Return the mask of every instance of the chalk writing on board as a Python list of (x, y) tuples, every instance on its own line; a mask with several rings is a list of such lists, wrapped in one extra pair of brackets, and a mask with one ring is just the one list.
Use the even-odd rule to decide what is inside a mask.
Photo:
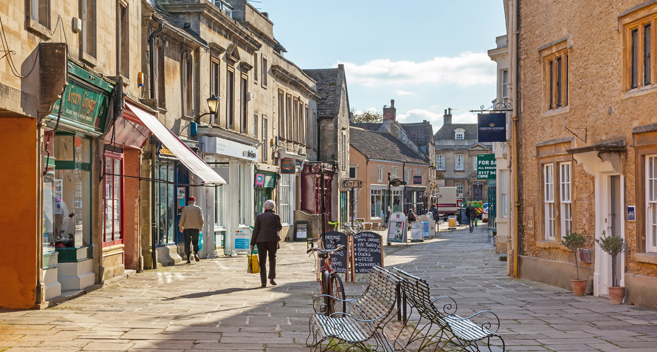
[(354, 236), (353, 243), (354, 272), (358, 274), (367, 273), (375, 266), (382, 266), (382, 239), (380, 235), (370, 232), (362, 232)]
[[(325, 234), (325, 249), (334, 249), (340, 244), (347, 247), (348, 243), (348, 238), (346, 234), (339, 232), (334, 231), (330, 231)], [(343, 274), (347, 272), (347, 253), (348, 247), (346, 249), (335, 253), (332, 255), (331, 260), (333, 269), (338, 273), (343, 273)]]

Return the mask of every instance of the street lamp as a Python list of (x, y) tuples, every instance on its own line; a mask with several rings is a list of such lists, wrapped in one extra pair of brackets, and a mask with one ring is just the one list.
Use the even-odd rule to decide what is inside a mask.
[(207, 99), (207, 101), (209, 112), (200, 115), (196, 118), (194, 122), (198, 123), (199, 120), (204, 116), (211, 114), (215, 114), (219, 105), (219, 97), (217, 97), (213, 94), (210, 98)]

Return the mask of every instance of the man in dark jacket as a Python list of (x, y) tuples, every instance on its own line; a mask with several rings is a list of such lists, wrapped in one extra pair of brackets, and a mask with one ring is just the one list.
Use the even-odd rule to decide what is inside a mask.
[(269, 276), (270, 284), (275, 285), (276, 271), (275, 272), (276, 262), (276, 253), (278, 248), (278, 244), (280, 240), (278, 233), (282, 228), (280, 217), (274, 213), (275, 202), (271, 200), (267, 200), (264, 205), (265, 212), (260, 214), (256, 217), (254, 229), (250, 243), (251, 251), (256, 244), (258, 247), (258, 255), (260, 266), (260, 274), (262, 287), (266, 287), (267, 273), (265, 263), (267, 260), (267, 256), (269, 256)]
[(433, 220), (437, 223), (439, 219), (439, 214), (438, 209), (436, 204), (433, 204), (431, 208), (430, 207), (430, 211), (433, 217)]
[(469, 225), (469, 229), (472, 234), (474, 226), (474, 222), (476, 215), (476, 211), (474, 207), (469, 203), (467, 207), (466, 208), (466, 215), (468, 218)]

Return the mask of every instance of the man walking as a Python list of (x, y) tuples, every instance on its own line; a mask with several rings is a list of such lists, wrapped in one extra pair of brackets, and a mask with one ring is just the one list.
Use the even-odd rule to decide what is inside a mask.
[(187, 263), (191, 263), (190, 259), (191, 253), (190, 245), (193, 243), (194, 251), (194, 257), (197, 262), (200, 260), (198, 256), (199, 246), (199, 233), (204, 224), (204, 220), (201, 208), (195, 204), (196, 200), (192, 195), (188, 200), (188, 205), (183, 208), (182, 215), (179, 224), (179, 230), (184, 233), (185, 249), (185, 253), (187, 257)]
[(470, 234), (471, 233), (473, 232), (474, 225), (474, 221), (476, 216), (476, 211), (474, 207), (469, 202), (466, 208), (466, 215), (468, 218)]
[[(276, 253), (278, 248), (278, 244), (280, 240), (278, 233), (282, 228), (280, 217), (274, 213), (275, 202), (271, 200), (267, 200), (264, 204), (265, 211), (256, 217), (254, 229), (250, 243), (251, 251), (256, 244), (258, 247), (258, 256), (260, 267), (261, 287), (266, 287), (266, 281), (268, 277), (271, 285), (276, 285), (275, 279), (276, 277)], [(267, 272), (265, 264), (269, 255), (269, 276), (267, 276)]]

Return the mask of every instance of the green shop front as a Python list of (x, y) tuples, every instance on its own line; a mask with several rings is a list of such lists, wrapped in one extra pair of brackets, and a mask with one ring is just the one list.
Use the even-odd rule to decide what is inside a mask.
[(93, 155), (99, 155), (99, 140), (104, 130), (114, 85), (96, 74), (85, 69), (70, 60), (68, 66), (68, 84), (61, 99), (56, 102), (52, 112), (47, 118), (44, 134), (44, 158), (45, 172), (43, 178), (43, 282), (45, 286), (46, 300), (62, 295), (63, 292), (80, 290), (95, 284), (96, 278), (94, 260), (94, 236), (100, 229), (95, 227), (96, 217), (100, 215), (100, 207), (93, 207), (98, 203), (99, 188), (101, 184), (99, 177), (100, 158)]

